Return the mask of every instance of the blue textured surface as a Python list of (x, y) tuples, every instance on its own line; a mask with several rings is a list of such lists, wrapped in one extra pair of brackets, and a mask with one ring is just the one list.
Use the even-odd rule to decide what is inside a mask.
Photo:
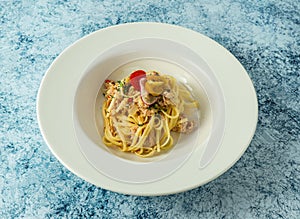
[[(201, 218), (300, 218), (300, 97), (300, 0), (273, 0), (251, 1), (233, 0), (211, 1), (150, 1), (95, 1), (49, 1), (39, 0), (34, 3), (28, 0), (12, 1), (0, 0), (0, 175), (0, 218)], [(138, 197), (119, 194), (96, 187), (82, 180), (70, 172), (57, 161), (51, 153), (43, 140), (38, 127), (35, 108), (37, 91), (43, 75), (56, 56), (69, 45), (78, 39), (94, 31), (108, 26), (135, 21), (152, 21), (176, 24), (202, 33), (217, 41), (233, 53), (244, 66), (252, 79), (257, 92), (259, 105), (259, 118), (257, 130), (253, 140), (245, 154), (230, 170), (215, 180), (199, 188), (179, 194), (160, 197)]]

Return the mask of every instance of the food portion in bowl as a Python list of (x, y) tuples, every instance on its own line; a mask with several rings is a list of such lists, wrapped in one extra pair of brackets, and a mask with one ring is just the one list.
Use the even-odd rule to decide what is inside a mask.
[(195, 115), (199, 108), (199, 104), (192, 95), (185, 85), (180, 83), (172, 76), (161, 74), (155, 71), (136, 70), (128, 76), (119, 81), (105, 80), (102, 88), (105, 99), (102, 106), (102, 113), (104, 124), (103, 141), (106, 146), (112, 147), (116, 147), (125, 152), (130, 152), (142, 157), (150, 157), (172, 148), (174, 143), (172, 132), (188, 134), (194, 131), (198, 126), (198, 119)]

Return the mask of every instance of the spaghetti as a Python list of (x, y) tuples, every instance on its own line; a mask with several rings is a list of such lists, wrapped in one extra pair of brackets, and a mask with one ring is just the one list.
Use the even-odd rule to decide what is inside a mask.
[(195, 129), (197, 122), (188, 118), (189, 111), (197, 109), (198, 105), (186, 87), (178, 83), (172, 76), (164, 75), (154, 71), (146, 72), (142, 70), (137, 70), (127, 77), (119, 81), (105, 80), (104, 87), (104, 92), (105, 100), (102, 107), (102, 113), (104, 121), (104, 131), (103, 140), (104, 144), (110, 147), (116, 146), (121, 150), (125, 152), (131, 152), (141, 157), (149, 157), (171, 148), (174, 142), (171, 131), (183, 133), (189, 133)]

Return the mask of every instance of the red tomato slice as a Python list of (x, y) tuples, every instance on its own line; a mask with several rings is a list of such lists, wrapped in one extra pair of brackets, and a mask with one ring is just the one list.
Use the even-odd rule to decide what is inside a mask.
[(140, 91), (141, 87), (140, 89), (140, 79), (144, 78), (145, 76), (146, 78), (146, 72), (142, 70), (136, 70), (138, 71), (133, 71), (135, 72), (131, 73), (130, 78), (130, 83), (136, 90)]

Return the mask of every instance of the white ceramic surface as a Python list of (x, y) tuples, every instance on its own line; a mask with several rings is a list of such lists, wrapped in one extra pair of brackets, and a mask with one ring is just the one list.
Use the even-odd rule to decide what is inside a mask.
[[(230, 168), (242, 155), (247, 148), (252, 138), (256, 128), (258, 107), (255, 91), (248, 75), (237, 59), (218, 43), (194, 31), (173, 25), (154, 23), (135, 23), (115, 26), (97, 31), (77, 41), (60, 54), (50, 67), (42, 81), (38, 95), (37, 110), (39, 125), (44, 138), (52, 152), (68, 169), (80, 177), (93, 184), (116, 192), (139, 195), (159, 195), (175, 193), (191, 189), (202, 185), (216, 178)], [(212, 72), (219, 86), (224, 99), (224, 110), (220, 110), (224, 113), (225, 127), (220, 146), (218, 150), (213, 149), (211, 155), (215, 158), (204, 168), (199, 168), (199, 163), (205, 150), (204, 145), (198, 139), (199, 145), (195, 145), (184, 161), (171, 174), (158, 177), (153, 182), (153, 178), (148, 182), (130, 183), (115, 179), (100, 171), (86, 159), (77, 139), (78, 133), (74, 127), (74, 122), (78, 124), (84, 136), (89, 136), (90, 131), (85, 131), (78, 115), (74, 115), (78, 120), (73, 119), (74, 101), (76, 92), (83, 79), (84, 73), (88, 71), (93, 61), (97, 59), (104, 52), (122, 43), (143, 38), (156, 39), (171, 41), (181, 45), (197, 54), (204, 64), (199, 66), (206, 72), (202, 76)], [(211, 126), (217, 118), (211, 113)], [(192, 74), (193, 78), (198, 78), (197, 84), (203, 85), (198, 77)], [(210, 101), (209, 109), (213, 112), (214, 106)], [(213, 134), (215, 130), (211, 128), (208, 134)], [(88, 125), (85, 127), (93, 127)]]

